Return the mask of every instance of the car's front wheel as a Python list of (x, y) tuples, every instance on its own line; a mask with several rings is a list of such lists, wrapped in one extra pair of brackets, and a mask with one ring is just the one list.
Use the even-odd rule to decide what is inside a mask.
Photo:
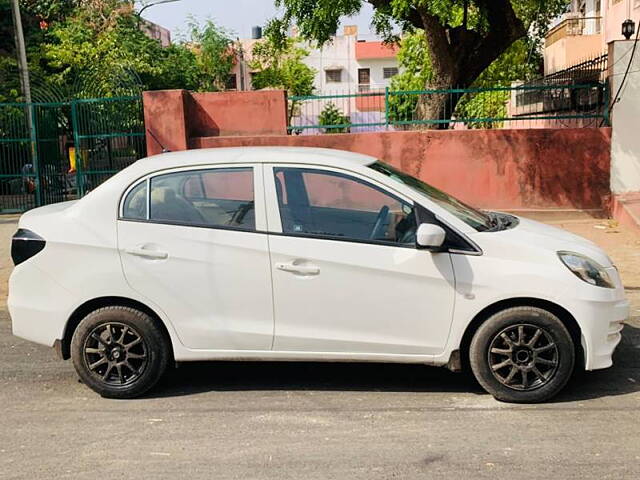
[(84, 383), (103, 397), (114, 398), (132, 398), (142, 395), (156, 384), (166, 369), (170, 353), (168, 342), (151, 317), (145, 313), (132, 308), (121, 306), (112, 306), (99, 309), (89, 314), (80, 322), (73, 335), (71, 346), (71, 355), (75, 369)]
[(480, 326), (472, 340), (469, 351), (471, 368), (480, 385), (497, 399), (502, 401), (520, 403), (533, 403), (545, 401), (556, 395), (567, 383), (573, 372), (575, 360), (575, 347), (570, 334), (564, 324), (553, 314), (543, 309), (532, 307), (514, 307), (496, 313)]

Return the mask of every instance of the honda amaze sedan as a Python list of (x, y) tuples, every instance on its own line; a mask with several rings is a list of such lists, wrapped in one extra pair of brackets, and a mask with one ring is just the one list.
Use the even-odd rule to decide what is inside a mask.
[(274, 148), (207, 149), (164, 154), (140, 160), (101, 185), (81, 200), (38, 208), (23, 215), (11, 246), (15, 268), (10, 278), (9, 303), (14, 335), (55, 348), (63, 359), (71, 358), (81, 381), (104, 397), (127, 398), (141, 395), (154, 386), (170, 363), (209, 360), (396, 362), (446, 366), (455, 371), (468, 365), (481, 385), (499, 401), (538, 402), (551, 398), (565, 386), (576, 366), (589, 370), (609, 368), (628, 309), (619, 274), (606, 254), (593, 243), (561, 230), (511, 215), (476, 209), (372, 157), (330, 149)]

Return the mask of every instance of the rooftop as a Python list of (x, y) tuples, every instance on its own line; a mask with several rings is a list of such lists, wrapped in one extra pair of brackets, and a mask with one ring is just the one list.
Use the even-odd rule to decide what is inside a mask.
[(185, 166), (236, 163), (285, 163), (298, 164), (343, 165), (347, 162), (359, 165), (368, 165), (376, 161), (375, 157), (346, 151), (324, 148), (300, 147), (231, 147), (229, 148), (217, 148), (199, 149), (159, 154), (137, 161), (136, 165), (143, 169), (159, 166), (160, 162), (164, 162), (164, 167), (171, 168)]

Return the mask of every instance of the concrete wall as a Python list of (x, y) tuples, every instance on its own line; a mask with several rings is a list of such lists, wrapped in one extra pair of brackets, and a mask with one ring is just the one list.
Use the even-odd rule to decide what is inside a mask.
[(182, 90), (144, 92), (143, 96), (146, 130), (152, 134), (147, 134), (147, 153), (151, 155), (162, 151), (160, 144), (172, 151), (188, 149), (188, 138), (201, 136), (284, 135), (287, 131), (287, 100), (283, 91), (226, 92), (216, 93), (195, 93)]
[(603, 12), (605, 28), (603, 41), (607, 44), (615, 40), (624, 40), (621, 32), (622, 24), (627, 18), (631, 18), (636, 23), (636, 29), (640, 28), (640, 3), (636, 0), (621, 0), (617, 1), (607, 0), (602, 0), (603, 7)]
[(600, 34), (585, 35), (577, 35), (567, 36), (557, 41), (544, 49), (544, 71), (545, 75), (573, 66), (589, 59), (603, 54), (606, 50), (602, 42), (604, 37)]
[(390, 132), (304, 136), (240, 137), (209, 137), (191, 138), (190, 148), (281, 145), (286, 146), (311, 146), (332, 148), (369, 154), (393, 164), (407, 172), (476, 206), (501, 209), (557, 208), (607, 209), (609, 200), (609, 163), (610, 129), (584, 129), (490, 130), (403, 132)]
[[(640, 78), (637, 73), (640, 68), (640, 48), (635, 54), (626, 80), (618, 100), (613, 106), (612, 114), (611, 177), (611, 189), (614, 194), (640, 191), (640, 138), (638, 124), (640, 117)], [(610, 77), (612, 96), (618, 91), (631, 57), (631, 51), (633, 47), (633, 40), (626, 40), (611, 42), (609, 51)]]
[[(395, 165), (403, 170), (472, 204), (482, 207), (501, 209), (555, 208), (608, 209), (610, 197), (610, 166), (611, 130), (607, 128), (517, 129), (441, 131), (420, 131), (309, 135), (286, 135), (286, 97), (284, 91), (193, 94), (185, 91), (176, 90), (144, 93), (146, 127), (171, 151), (212, 147), (269, 145), (326, 147), (369, 154)], [(162, 149), (149, 133), (147, 139), (149, 154), (159, 153)], [(633, 135), (633, 122), (627, 135)]]

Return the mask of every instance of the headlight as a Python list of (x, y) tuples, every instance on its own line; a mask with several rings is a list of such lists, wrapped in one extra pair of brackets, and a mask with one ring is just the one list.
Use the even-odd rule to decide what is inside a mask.
[(576, 253), (562, 251), (557, 254), (562, 262), (578, 277), (582, 280), (592, 285), (607, 288), (615, 288), (614, 284), (605, 269), (595, 261), (585, 256)]

